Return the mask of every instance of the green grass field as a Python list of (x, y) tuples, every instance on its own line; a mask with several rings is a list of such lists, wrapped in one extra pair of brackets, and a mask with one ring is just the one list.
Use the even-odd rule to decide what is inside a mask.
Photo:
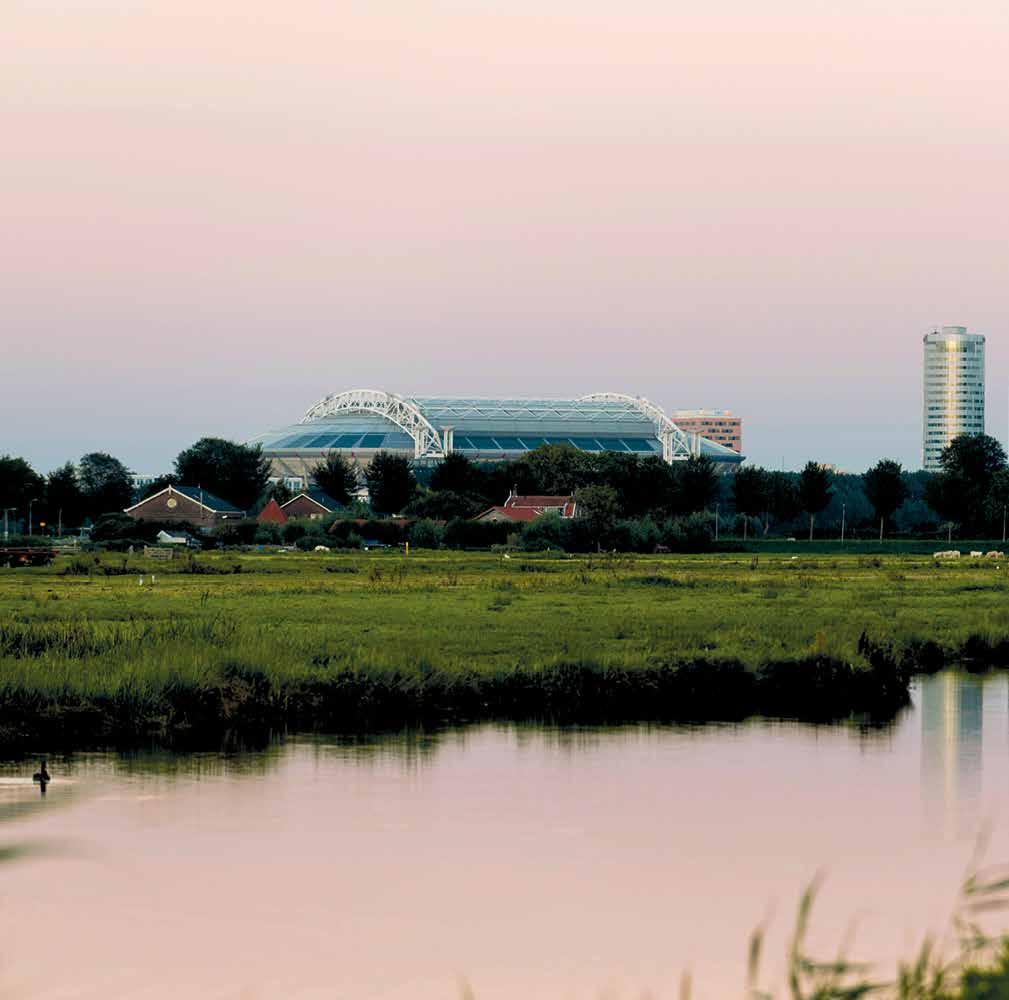
[(167, 689), (198, 689), (215, 684), (230, 668), (259, 673), (270, 686), (333, 680), (344, 672), (394, 678), (400, 691), (435, 676), (443, 686), (458, 678), (499, 677), (516, 669), (532, 674), (563, 664), (591, 664), (595, 669), (634, 672), (664, 665), (734, 661), (754, 672), (771, 662), (817, 657), (855, 663), (860, 634), (902, 650), (930, 639), (955, 660), (966, 649), (990, 648), (1009, 638), (1009, 565), (987, 560), (937, 564), (925, 555), (803, 555), (738, 553), (691, 556), (575, 556), (387, 551), (348, 555), (324, 554), (202, 555), (163, 563), (110, 554), (62, 557), (49, 569), (0, 569), (0, 693), (24, 715), (31, 704), (149, 704)]

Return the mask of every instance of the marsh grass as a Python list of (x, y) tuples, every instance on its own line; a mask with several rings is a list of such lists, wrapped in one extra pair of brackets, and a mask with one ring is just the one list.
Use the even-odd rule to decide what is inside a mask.
[[(473, 553), (210, 555), (164, 564), (129, 556), (124, 575), (77, 574), (69, 557), (46, 569), (0, 569), (0, 740), (25, 739), (63, 727), (67, 738), (98, 742), (198, 731), (220, 713), (216, 731), (251, 717), (275, 726), (368, 728), (379, 725), (501, 717), (567, 720), (736, 719), (757, 712), (806, 718), (891, 717), (907, 700), (907, 679), (915, 672), (961, 662), (973, 670), (1009, 664), (1009, 611), (1004, 604), (1005, 568), (989, 564), (933, 568), (928, 558), (843, 556), (795, 559), (762, 554), (651, 557)], [(235, 683), (234, 665), (265, 679), (269, 705), (253, 710), (246, 687)]]

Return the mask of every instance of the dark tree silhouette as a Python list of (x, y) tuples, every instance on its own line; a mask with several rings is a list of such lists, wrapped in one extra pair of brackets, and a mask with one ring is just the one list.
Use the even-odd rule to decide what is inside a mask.
[[(12, 508), (9, 517), (13, 517), (14, 521), (24, 518), (27, 523), (27, 506), (31, 500), (43, 501), (45, 482), (23, 458), (5, 455), (0, 457), (0, 508)], [(0, 509), (0, 521), (3, 521), (3, 513)]]
[(120, 513), (131, 503), (134, 491), (130, 472), (122, 462), (107, 453), (95, 452), (83, 456), (80, 462), (78, 476), (83, 498), (84, 513), (94, 519), (103, 514)]
[(903, 504), (908, 495), (908, 487), (904, 481), (900, 462), (888, 459), (882, 459), (862, 475), (864, 493), (874, 510), (880, 526), (880, 541), (883, 540), (885, 524)]
[(798, 498), (801, 509), (809, 515), (809, 540), (813, 541), (813, 535), (815, 515), (827, 507), (830, 501), (832, 492), (830, 484), (831, 478), (829, 470), (817, 463), (809, 461), (800, 473), (798, 488)]
[(334, 500), (343, 505), (350, 504), (358, 484), (358, 476), (355, 466), (338, 452), (328, 452), (311, 470), (311, 477), (315, 484)]
[(684, 513), (692, 513), (703, 510), (713, 502), (719, 493), (719, 478), (712, 461), (704, 456), (691, 455), (686, 461), (679, 463), (676, 467), (676, 477), (678, 488), (680, 510)]
[(941, 454), (941, 471), (932, 478), (926, 488), (926, 501), (945, 521), (958, 523), (967, 535), (982, 534), (990, 528), (991, 494), (997, 475), (1007, 468), (1006, 453), (999, 442), (989, 435), (962, 435), (953, 439)]
[(732, 498), (736, 511), (743, 515), (744, 539), (747, 533), (747, 518), (756, 517), (767, 511), (770, 493), (770, 483), (766, 471), (760, 467), (744, 466), (738, 469), (732, 477)]
[(178, 455), (175, 462), (175, 471), (181, 485), (199, 487), (245, 510), (252, 509), (266, 490), (270, 475), (270, 462), (263, 455), (260, 445), (246, 445), (218, 438), (201, 439)]
[(384, 514), (395, 514), (402, 510), (412, 499), (416, 491), (416, 481), (409, 462), (406, 458), (381, 451), (373, 457), (366, 470), (365, 477), (368, 485), (371, 506), (376, 512)]
[(84, 517), (84, 500), (76, 470), (73, 464), (69, 462), (48, 474), (46, 486), (46, 510), (50, 521), (55, 523), (57, 527), (78, 527)]

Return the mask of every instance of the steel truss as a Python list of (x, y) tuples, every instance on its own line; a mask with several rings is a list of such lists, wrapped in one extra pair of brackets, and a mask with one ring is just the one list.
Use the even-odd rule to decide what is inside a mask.
[(699, 452), (699, 440), (698, 435), (685, 432), (669, 418), (661, 408), (644, 397), (635, 397), (624, 394), (604, 392), (585, 395), (579, 398), (579, 402), (601, 402), (624, 403), (654, 422), (663, 450), (663, 460), (669, 463), (686, 460), (689, 456)]
[(352, 390), (329, 395), (312, 407), (301, 420), (302, 424), (341, 414), (365, 414), (381, 416), (395, 424), (411, 437), (414, 443), (415, 458), (428, 457), (444, 457), (445, 451), (442, 439), (439, 433), (415, 404), (398, 395), (379, 390)]

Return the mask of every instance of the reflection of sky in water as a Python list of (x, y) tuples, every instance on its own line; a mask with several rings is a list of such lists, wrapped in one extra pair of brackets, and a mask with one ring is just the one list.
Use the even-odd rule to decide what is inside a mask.
[[(0, 829), (0, 842), (55, 839), (81, 847), (80, 853), (19, 861), (0, 870), (0, 993), (31, 998), (204, 997), (438, 1000), (459, 995), (459, 976), (469, 978), (480, 1000), (554, 1000), (558, 997), (676, 997), (680, 972), (691, 969), (699, 998), (740, 995), (748, 934), (771, 912), (764, 986), (773, 988), (800, 890), (818, 870), (826, 874), (810, 937), (820, 955), (833, 954), (852, 917), (857, 917), (856, 956), (879, 961), (905, 954), (927, 929), (942, 929), (980, 823), (992, 821), (991, 861), (1009, 861), (1006, 677), (923, 677), (912, 708), (890, 727), (866, 730), (754, 720), (741, 725), (551, 729), (495, 725), (368, 738), (298, 738), (263, 751), (238, 755), (82, 754), (69, 761), (49, 757), (54, 778), (45, 802)], [(0, 782), (0, 811), (38, 793), (29, 784), (35, 761), (0, 765), (0, 780), (29, 775), (29, 783)]]

